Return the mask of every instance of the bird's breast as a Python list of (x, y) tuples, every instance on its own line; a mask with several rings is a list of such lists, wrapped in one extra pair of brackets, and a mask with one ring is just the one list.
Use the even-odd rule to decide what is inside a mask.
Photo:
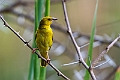
[(46, 49), (48, 51), (50, 46), (51, 46), (53, 42), (52, 41), (53, 33), (51, 28), (46, 28), (48, 29), (42, 29), (37, 31), (37, 36), (36, 40), (37, 46), (41, 49)]

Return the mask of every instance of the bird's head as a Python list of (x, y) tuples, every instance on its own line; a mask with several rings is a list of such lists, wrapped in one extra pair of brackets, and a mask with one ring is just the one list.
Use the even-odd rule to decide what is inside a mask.
[(57, 18), (46, 16), (48, 17), (43, 17), (40, 22), (40, 25), (51, 25), (53, 20), (57, 20)]

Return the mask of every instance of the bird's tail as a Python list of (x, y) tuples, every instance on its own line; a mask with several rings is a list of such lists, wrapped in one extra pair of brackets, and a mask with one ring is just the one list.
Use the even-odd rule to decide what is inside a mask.
[[(47, 62), (42, 59), (41, 60), (41, 65), (42, 67), (46, 67), (48, 65)], [(42, 53), (41, 56), (45, 58), (47, 61), (49, 58), (47, 51), (46, 54), (43, 55)]]
[(41, 60), (41, 65), (42, 67), (46, 67), (47, 66), (47, 62), (42, 59)]

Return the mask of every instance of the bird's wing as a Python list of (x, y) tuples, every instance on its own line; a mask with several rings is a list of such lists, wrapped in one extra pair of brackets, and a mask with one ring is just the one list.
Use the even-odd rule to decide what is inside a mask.
[[(50, 51), (52, 45), (50, 45), (49, 48)], [(52, 37), (52, 42), (53, 40), (53, 35)]]
[(37, 36), (37, 32), (36, 30), (35, 39), (36, 41)]

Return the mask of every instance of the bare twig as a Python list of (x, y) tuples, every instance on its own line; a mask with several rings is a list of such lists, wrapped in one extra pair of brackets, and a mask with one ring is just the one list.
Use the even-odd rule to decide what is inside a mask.
[(62, 2), (63, 9), (64, 13), (65, 20), (67, 27), (67, 31), (69, 34), (74, 45), (78, 55), (79, 60), (79, 64), (80, 63), (87, 69), (91, 76), (93, 80), (96, 80), (96, 78), (93, 72), (92, 68), (89, 67), (85, 62), (81, 54), (80, 49), (80, 48), (77, 44), (72, 33), (72, 32), (69, 21), (66, 8), (66, 2), (65, 4), (66, 0), (61, 0)]
[(93, 66), (99, 62), (99, 59), (100, 61), (103, 55), (104, 57), (104, 54), (108, 52), (111, 47), (113, 47), (114, 44), (120, 39), (120, 35), (107, 47), (106, 48), (103, 52), (102, 50), (102, 53), (93, 61), (92, 66)]
[[(19, 13), (19, 12), (13, 11), (13, 8), (15, 8), (16, 6), (23, 5), (24, 6), (25, 5), (26, 6), (26, 4), (29, 4), (26, 2), (19, 1), (14, 3), (15, 3), (8, 7), (2, 9), (2, 10), (0, 10), (0, 13), (4, 13), (5, 12), (6, 13), (6, 12), (9, 12), (15, 15), (14, 15), (21, 16), (25, 17), (26, 19), (30, 20), (31, 22), (34, 22), (34, 18), (29, 15), (26, 15), (27, 14)], [(58, 24), (54, 24), (54, 23), (51, 25), (52, 26), (52, 28), (57, 29), (59, 31), (63, 32), (64, 34), (67, 34), (68, 36), (69, 30), (68, 33), (67, 33), (67, 29), (61, 27), (61, 25)], [(106, 41), (101, 35), (99, 39), (96, 35), (95, 38), (94, 37), (95, 41), (100, 41), (101, 43), (110, 44), (112, 42), (112, 40), (111, 41)], [(79, 34), (77, 34), (78, 37), (81, 37), (82, 36), (86, 37), (88, 39), (91, 37), (90, 36), (83, 33), (79, 33)], [(110, 22), (111, 23), (104, 24), (99, 26), (106, 26), (106, 25), (114, 24), (114, 23), (119, 22), (120, 20), (117, 21), (114, 21), (114, 22)], [(119, 43), (116, 43), (114, 44), (115, 46), (120, 47), (120, 44)], [(25, 41), (25, 44), (28, 46), (29, 45), (29, 42), (27, 42)], [(19, 33), (16, 32), (17, 34), (16, 35), (18, 34), (19, 35)], [(86, 68), (86, 69), (89, 69), (89, 67)], [(31, 48), (29, 47), (32, 50), (32, 47)], [(64, 2), (65, 0), (63, 0)], [(87, 70), (90, 71), (90, 70)], [(72, 31), (71, 32), (72, 33)], [(33, 4), (33, 3), (32, 3)], [(73, 37), (74, 38), (74, 37)], [(77, 45), (78, 46), (78, 45)], [(78, 47), (79, 48), (79, 47)], [(39, 54), (38, 54), (39, 55)], [(41, 56), (42, 57), (42, 56)], [(82, 62), (81, 62), (82, 63)], [(94, 62), (93, 62), (94, 63)]]
[(109, 62), (110, 60), (110, 59), (106, 61), (105, 62), (94, 67), (92, 68), (97, 68)]
[[(51, 26), (52, 28), (57, 30), (67, 35), (68, 35), (67, 30), (68, 29), (66, 29), (60, 26), (62, 25), (55, 23), (54, 22)], [(29, 15), (28, 15), (21, 13), (11, 10), (10, 9), (10, 13), (11, 13), (17, 16), (22, 16), (29, 20), (29, 21), (34, 22), (34, 18)], [(98, 41), (105, 44), (110, 44), (113, 40), (108, 41), (104, 39), (105, 38), (99, 35), (95, 35), (94, 40), (97, 41)], [(88, 39), (90, 39), (90, 35), (88, 35), (83, 33), (79, 33), (78, 32), (77, 37), (82, 37), (83, 36), (87, 38)], [(120, 43), (115, 43), (116, 48), (117, 47), (120, 47)], [(109, 24), (110, 24), (110, 23), (109, 22)]]
[[(29, 45), (29, 42), (25, 41), (19, 34), (18, 32), (17, 32), (11, 27), (9, 25), (0, 14), (1, 21), (2, 20), (4, 22), (4, 26), (8, 27), (21, 41), (28, 47), (32, 50), (34, 49)], [(61, 72), (50, 62), (50, 63), (43, 57), (35, 51), (35, 54), (39, 56), (38, 57), (42, 59), (48, 63), (57, 73), (57, 75), (62, 77), (67, 80), (71, 80), (67, 77)]]
[(79, 63), (79, 61), (75, 61), (77, 62), (73, 62), (66, 64), (61, 65), (63, 66), (67, 66)]
[[(17, 7), (15, 6), (24, 5), (28, 5), (28, 3), (26, 2), (18, 1), (16, 2), (10, 6), (5, 8), (1, 10), (0, 9), (0, 13), (9, 13), (13, 14), (17, 16), (22, 16), (26, 18), (28, 20), (32, 22), (34, 22), (34, 18), (29, 15), (23, 14), (25, 13), (20, 13), (13, 10), (13, 8)], [(62, 25), (54, 23), (51, 25), (52, 28), (57, 30), (67, 35), (68, 35), (67, 30), (68, 29), (66, 29), (60, 26)], [(109, 44), (113, 41), (112, 40), (110, 41), (106, 41), (103, 37), (99, 35), (99, 38), (98, 35), (95, 35), (94, 40), (97, 41), (98, 41), (105, 44)], [(87, 38), (88, 39), (90, 39), (90, 35), (88, 35), (84, 33), (79, 33), (78, 32), (77, 37), (82, 37), (83, 36)], [(120, 21), (120, 20), (116, 20), (118, 21), (115, 21), (108, 23), (100, 25), (99, 28), (101, 26), (105, 26), (107, 24), (108, 25), (116, 23)], [(119, 43), (115, 43), (115, 45), (116, 47), (120, 47), (120, 44)], [(31, 3), (32, 5), (32, 2)]]
[(77, 51), (78, 57), (81, 63), (81, 57), (82, 57), (80, 53), (79, 55), (80, 51), (80, 48), (77, 44), (75, 40), (71, 30), (70, 25), (67, 14), (65, 1), (67, 0), (62, 0), (62, 2), (64, 13), (66, 23), (68, 31), (67, 29), (67, 31), (69, 34), (75, 47)]

